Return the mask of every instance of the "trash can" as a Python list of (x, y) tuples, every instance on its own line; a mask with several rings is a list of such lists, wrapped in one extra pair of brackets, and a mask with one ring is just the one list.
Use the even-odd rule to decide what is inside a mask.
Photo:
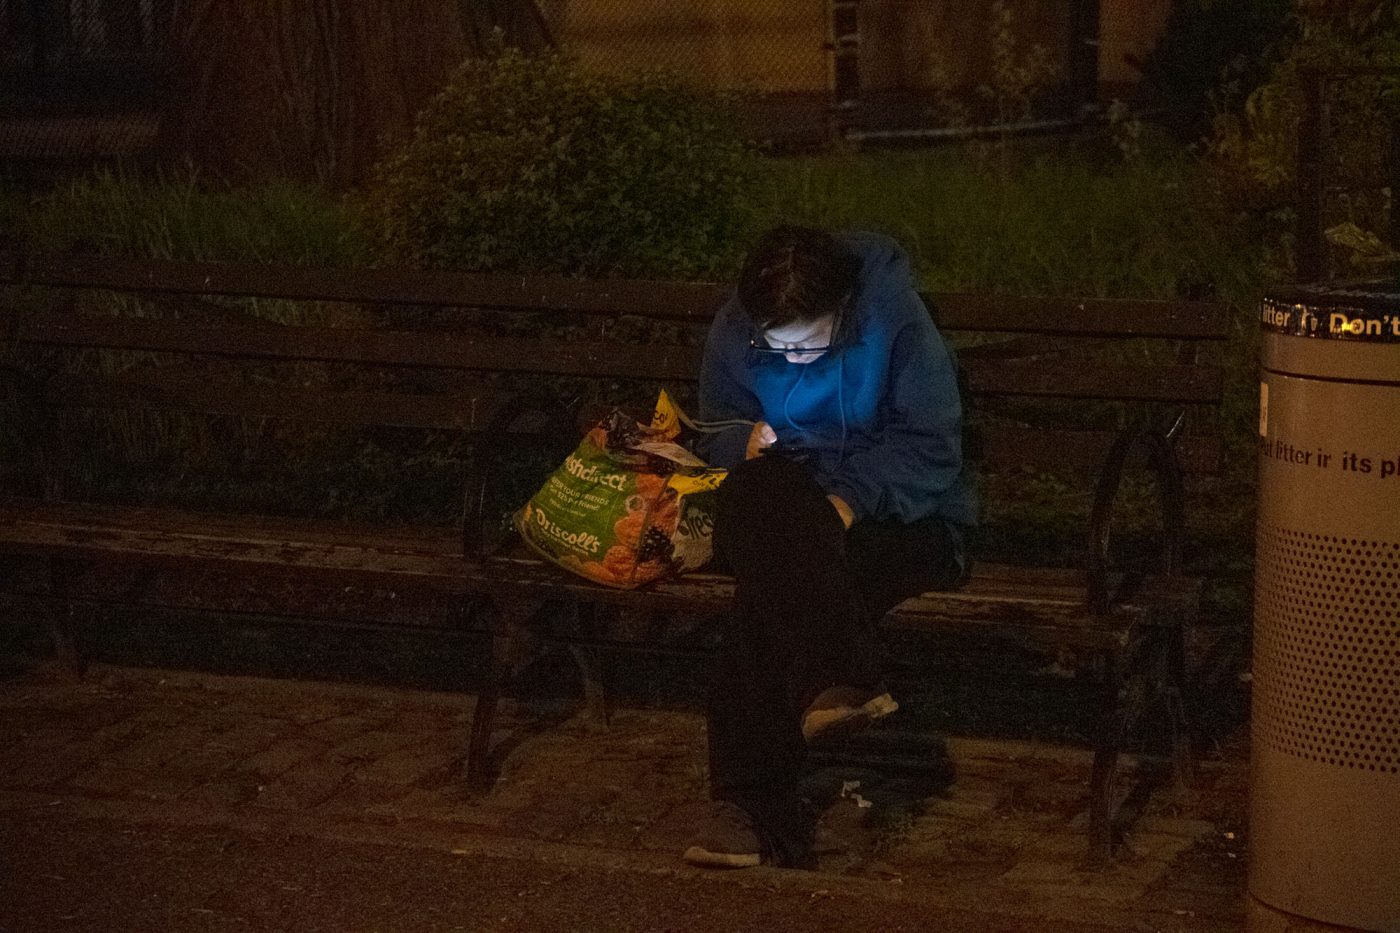
[(1259, 421), (1259, 486), (1254, 636), (1250, 823), (1250, 929), (1259, 931), (1316, 929), (1307, 920), (1360, 930), (1400, 932), (1400, 284), (1358, 283), (1283, 291), (1263, 299), (1260, 311), (1263, 342)]

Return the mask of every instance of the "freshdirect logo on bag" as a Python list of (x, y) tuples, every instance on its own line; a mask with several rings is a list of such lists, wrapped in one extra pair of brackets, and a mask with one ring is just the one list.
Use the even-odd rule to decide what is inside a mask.
[(539, 509), (535, 509), (534, 513), (537, 519), (537, 523), (546, 535), (570, 546), (590, 554), (596, 554), (600, 548), (601, 544), (600, 540), (593, 534), (581, 532), (569, 532), (553, 522)]
[(625, 491), (628, 474), (624, 473), (602, 473), (597, 466), (588, 466), (575, 455), (571, 454), (565, 459), (565, 469), (573, 476), (585, 482), (609, 487), (619, 491)]

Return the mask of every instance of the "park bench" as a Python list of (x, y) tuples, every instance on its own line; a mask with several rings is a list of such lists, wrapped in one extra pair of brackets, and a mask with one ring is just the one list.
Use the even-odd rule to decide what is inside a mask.
[[(22, 456), (10, 463), (0, 507), (0, 587), (23, 590), (49, 609), (59, 658), (78, 668), (83, 617), (104, 604), (172, 607), (423, 626), (467, 626), (490, 632), (493, 651), (466, 750), (468, 776), (487, 773), (497, 700), (544, 637), (568, 643), (583, 672), (585, 697), (595, 713), (604, 710), (598, 646), (659, 644), (688, 620), (713, 619), (733, 596), (730, 578), (701, 572), (632, 592), (603, 588), (541, 563), (503, 532), (502, 512), (524, 500), (545, 474), (520, 480), (520, 451), (539, 440), (554, 463), (576, 443), (583, 410), (625, 397), (639, 403), (664, 385), (686, 400), (693, 387), (704, 329), (727, 291), (719, 285), (358, 269), (343, 270), (0, 253), (2, 403)], [(1222, 395), (1222, 372), (1207, 352), (1225, 337), (1225, 310), (1215, 303), (1018, 298), (951, 294), (927, 296), (940, 327), (957, 345), (969, 416), (968, 448), (985, 474), (1053, 470), (1088, 479), (1094, 500), (1079, 567), (997, 563), (981, 552), (964, 588), (910, 598), (887, 617), (889, 630), (919, 636), (949, 633), (1067, 653), (1082, 660), (1102, 711), (1091, 782), (1089, 849), (1100, 859), (1111, 854), (1120, 792), (1115, 779), (1126, 740), (1150, 714), (1161, 723), (1163, 757), (1184, 778), (1189, 761), (1184, 643), (1201, 587), (1182, 573), (1187, 478), (1218, 471), (1222, 448), (1210, 421)], [(206, 419), (220, 436), (243, 430), (256, 442), (272, 425), (311, 424), (299, 442), (314, 447), (359, 430), (436, 432), (462, 440), (456, 521), (360, 522), (229, 508), (201, 512), (151, 501), (146, 487), (116, 503), (65, 488), (85, 432), (108, 444), (114, 412)], [(1115, 505), (1128, 475), (1150, 477), (1161, 502), (1149, 547), (1120, 548)], [(282, 302), (345, 311), (338, 323), (283, 324), (254, 316)], [(502, 499), (501, 481), (514, 480), (520, 489)]]

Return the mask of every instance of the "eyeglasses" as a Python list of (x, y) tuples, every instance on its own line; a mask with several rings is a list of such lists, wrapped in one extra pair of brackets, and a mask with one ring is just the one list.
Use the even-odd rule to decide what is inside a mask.
[(751, 350), (758, 353), (792, 355), (802, 355), (823, 353), (831, 349), (832, 345), (829, 343), (818, 346), (789, 347), (785, 348), (768, 346), (766, 342), (762, 342), (757, 338), (750, 338), (749, 345)]
[(827, 343), (816, 346), (806, 346), (774, 347), (768, 344), (766, 338), (760, 335), (751, 336), (749, 343), (751, 351), (764, 354), (793, 355), (803, 356), (810, 355), (819, 355), (828, 351), (833, 347), (832, 339), (840, 327), (841, 315), (834, 316), (828, 333)]

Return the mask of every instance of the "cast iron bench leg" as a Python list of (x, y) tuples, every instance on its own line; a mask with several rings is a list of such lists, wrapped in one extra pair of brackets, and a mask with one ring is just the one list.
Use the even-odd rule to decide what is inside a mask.
[(465, 777), (469, 786), (488, 787), (495, 775), (490, 763), (491, 742), (499, 700), (506, 685), (535, 657), (538, 635), (532, 623), (539, 609), (539, 602), (517, 603), (501, 606), (493, 604), (489, 611), (491, 615), (492, 646), (490, 666), (474, 710), (466, 759)]
[(569, 651), (578, 667), (584, 696), (584, 717), (590, 729), (605, 730), (610, 726), (610, 711), (608, 707), (600, 654), (597, 650), (589, 645), (569, 645)]
[(1101, 678), (1102, 714), (1090, 781), (1091, 794), (1089, 816), (1089, 862), (1095, 865), (1108, 864), (1112, 855), (1112, 826), (1113, 804), (1116, 793), (1116, 768), (1121, 742), (1121, 719), (1119, 712), (1121, 685), (1119, 681), (1116, 656), (1105, 655), (1102, 660)]
[(59, 669), (63, 674), (75, 680), (81, 679), (85, 672), (86, 663), (77, 641), (77, 608), (71, 597), (70, 568), (59, 558), (51, 558), (49, 562), (49, 596), (47, 612), (52, 640)]
[(1088, 860), (1091, 866), (1102, 867), (1112, 860), (1115, 837), (1115, 820), (1118, 810), (1117, 770), (1119, 758), (1124, 744), (1134, 725), (1143, 715), (1151, 692), (1147, 677), (1140, 672), (1125, 677), (1123, 653), (1133, 654), (1129, 649), (1119, 652), (1106, 653), (1101, 662), (1102, 676), (1103, 716), (1092, 768)]
[(1185, 629), (1179, 618), (1173, 618), (1154, 628), (1148, 647), (1150, 651), (1147, 661), (1151, 674), (1149, 698), (1155, 712), (1160, 709), (1165, 735), (1165, 745), (1161, 759), (1169, 764), (1173, 789), (1178, 792), (1186, 790), (1192, 778), (1192, 745), (1185, 699), (1186, 686)]
[(1192, 780), (1194, 772), (1190, 723), (1185, 701), (1186, 687), (1185, 625), (1178, 620), (1169, 633), (1167, 684), (1165, 689), (1168, 720), (1173, 782), (1178, 791), (1185, 790)]
[(1089, 858), (1090, 865), (1105, 866), (1112, 858), (1118, 814), (1117, 765), (1123, 746), (1141, 719), (1160, 706), (1165, 722), (1173, 782), (1178, 790), (1185, 788), (1191, 776), (1191, 746), (1183, 696), (1185, 672), (1183, 628), (1175, 624), (1155, 630), (1142, 645), (1135, 641), (1121, 651), (1102, 657), (1104, 717), (1095, 753), (1091, 783)]

